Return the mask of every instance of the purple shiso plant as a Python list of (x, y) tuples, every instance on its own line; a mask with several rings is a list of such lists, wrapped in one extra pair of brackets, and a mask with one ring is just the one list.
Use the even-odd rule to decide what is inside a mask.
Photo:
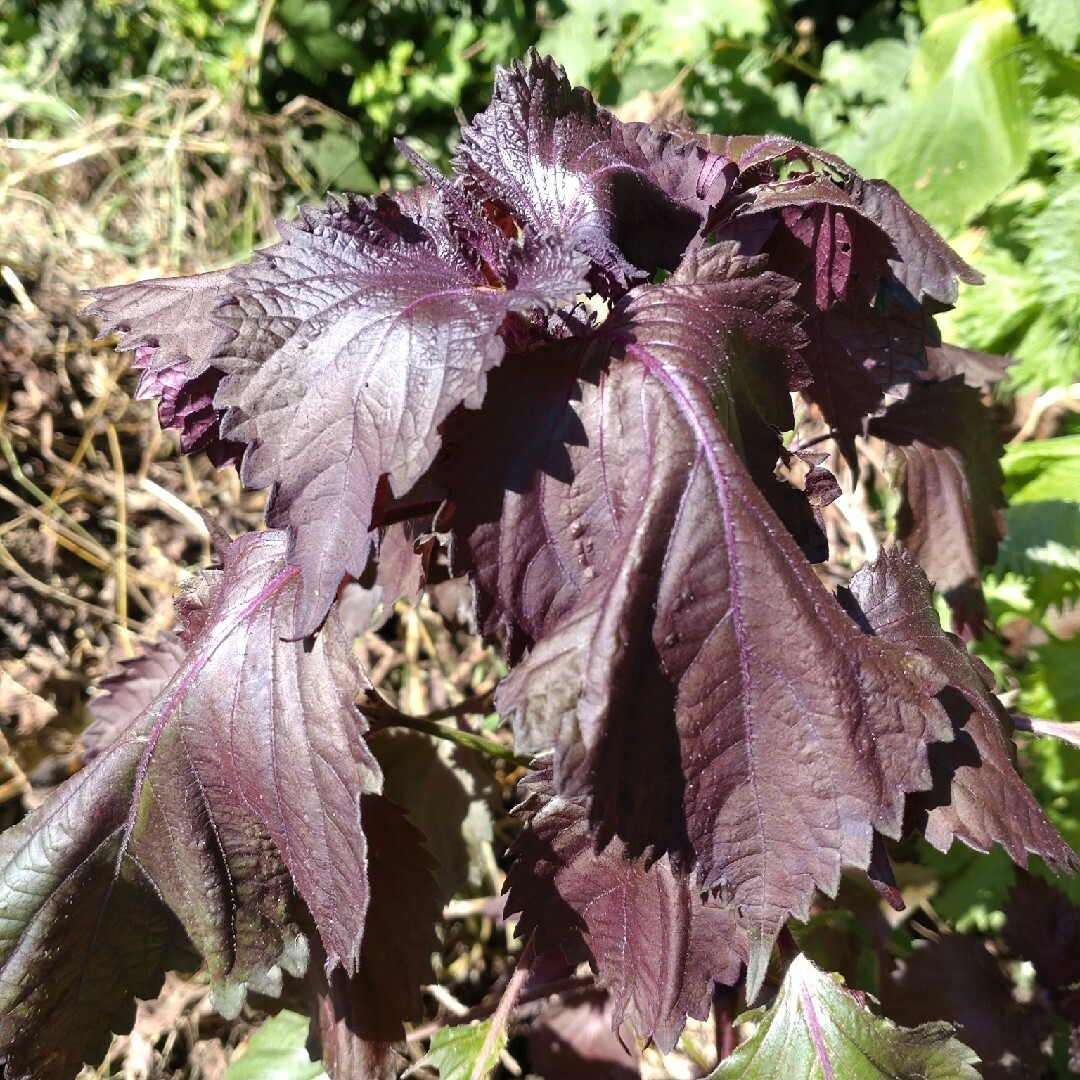
[[(532, 756), (505, 894), (529, 953), (589, 963), (614, 1019), (669, 1051), (689, 1018), (707, 1016), (716, 987), (744, 983), (753, 1002), (786, 921), (807, 919), (817, 892), (835, 896), (843, 869), (866, 872), (888, 902), (900, 904), (884, 841), (918, 830), (935, 848), (1000, 846), (1020, 865), (1033, 852), (1061, 871), (1076, 863), (1015, 770), (1010, 719), (960, 638), (940, 628), (930, 579), (951, 607), (955, 632), (978, 634), (985, 617), (979, 574), (999, 542), (1000, 440), (981, 393), (1003, 364), (941, 342), (933, 320), (976, 275), (884, 181), (862, 179), (840, 159), (785, 138), (717, 137), (679, 126), (621, 122), (534, 53), (497, 74), (492, 104), (464, 129), (449, 178), (404, 148), (424, 183), (409, 192), (337, 199), (278, 226), (282, 240), (231, 270), (96, 289), (90, 310), (135, 358), (141, 397), (158, 397), (162, 423), (179, 428), (182, 449), (237, 468), (246, 487), (269, 490), (265, 530), (221, 544), (220, 566), (196, 574), (177, 603), (177, 632), (148, 643), (95, 700), (85, 767), (0, 840), (0, 1061), (5, 1079), (69, 1080), (133, 1022), (135, 999), (155, 996), (167, 971), (205, 963), (216, 1008), (235, 1017), (249, 993), (275, 996), (294, 978), (306, 985), (326, 1067), (335, 1079), (392, 1072), (390, 1047), (420, 1015), (442, 902), (423, 835), (385, 794), (366, 709), (373, 697), (337, 608), (347, 582), (413, 599), (446, 571), (471, 583), (477, 631), (500, 642), (509, 670), (495, 697), (519, 753)], [(890, 443), (901, 466), (895, 543), (835, 591), (814, 570), (830, 554), (822, 511), (841, 491), (821, 452), (783, 441), (796, 426), (793, 395), (815, 410), (854, 476), (865, 436)]]

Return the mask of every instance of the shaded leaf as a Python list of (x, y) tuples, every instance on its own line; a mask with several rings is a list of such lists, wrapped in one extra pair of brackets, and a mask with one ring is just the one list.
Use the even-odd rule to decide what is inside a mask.
[(1013, 362), (1011, 357), (999, 356), (946, 343), (927, 348), (928, 369), (932, 378), (944, 381), (960, 375), (966, 384), (985, 393), (1004, 378)]
[[(223, 376), (221, 369), (208, 367), (192, 378), (187, 373), (188, 364), (184, 363), (174, 367), (145, 370), (135, 395), (137, 399), (159, 398), (158, 413), (161, 426), (179, 428), (181, 451), (186, 454), (205, 452), (217, 469), (240, 464), (244, 448), (244, 443), (220, 437), (220, 426), (224, 411), (214, 406), (214, 397)], [(134, 366), (138, 368), (147, 364), (144, 355), (155, 351), (146, 348), (137, 350)]]
[(826, 311), (812, 311), (805, 325), (811, 343), (802, 353), (814, 380), (802, 393), (820, 407), (826, 420), (831, 424), (848, 461), (855, 470), (854, 437), (864, 433), (865, 419), (877, 412), (887, 398), (898, 396), (927, 369), (926, 346), (938, 341), (932, 320), (922, 310), (893, 305), (887, 313), (868, 306), (860, 308), (834, 307)]
[(472, 864), (480, 859), (480, 844), (493, 839), (491, 776), (483, 771), (475, 756), (444, 742), (413, 731), (380, 731), (371, 738), (371, 745), (383, 769), (385, 795), (408, 810), (410, 822), (424, 835), (426, 847), (437, 863), (434, 874), (443, 898), (453, 897), (473, 877)]
[[(99, 1058), (108, 1029), (131, 1023), (133, 994), (152, 997), (187, 936), (208, 964), (216, 1007), (235, 1016), (249, 988), (274, 995), (280, 990), (282, 972), (303, 973), (309, 950), (290, 912), (298, 892), (314, 918), (331, 964), (356, 970), (368, 901), (367, 852), (358, 795), (379, 788), (379, 768), (362, 740), (363, 722), (352, 701), (362, 682), (348, 644), (333, 620), (313, 642), (290, 638), (294, 606), (298, 601), (297, 572), (286, 565), (284, 535), (251, 533), (230, 545), (223, 570), (206, 574), (181, 605), (188, 651), (172, 679), (121, 735), (34, 814), (0, 836), (0, 1037), (11, 1071), (53, 1078), (72, 1076), (83, 1057)], [(43, 957), (54, 965), (44, 979)]]
[(130, 790), (138, 768), (140, 747), (127, 743), (105, 753), (63, 787), (60, 794), (20, 825), (0, 834), (0, 1061), (7, 1076), (70, 1080), (85, 1061), (95, 1063), (104, 1058), (113, 1032), (127, 1032), (135, 1021), (135, 998), (156, 998), (168, 969), (189, 969), (197, 964), (178, 919), (157, 899), (136, 861), (125, 853), (122, 840), (129, 812), (121, 799), (101, 800), (98, 786)]
[(774, 1080), (823, 1080), (843, 1076), (858, 1080), (978, 1080), (977, 1056), (955, 1038), (951, 1026), (943, 1023), (926, 1024), (913, 1029), (899, 1028), (888, 1019), (875, 1017), (836, 977), (820, 971), (801, 954), (792, 961), (777, 998), (761, 1018), (756, 1033), (710, 1075), (710, 1080)]
[(1050, 1034), (1049, 1014), (1036, 1005), (1021, 1005), (1014, 999), (1012, 983), (978, 937), (958, 934), (945, 934), (934, 941), (917, 942), (911, 955), (898, 963), (891, 977), (882, 980), (880, 994), (882, 1011), (899, 1024), (914, 1025), (928, 1021), (945, 1020), (957, 1026), (957, 1036), (979, 1056), (983, 1080), (1005, 1080), (1040, 1075), (1048, 1060), (1042, 1045)]
[[(739, 184), (747, 188), (730, 217), (719, 226), (718, 236), (736, 238), (747, 255), (767, 250), (772, 257), (772, 268), (802, 283), (810, 306), (825, 310), (838, 304), (871, 303), (877, 295), (882, 282), (892, 277), (891, 263), (897, 254), (890, 238), (846, 190), (856, 176), (843, 163), (831, 158), (841, 169), (838, 177), (812, 170), (821, 165), (818, 152), (787, 140), (763, 140), (749, 156), (753, 157), (768, 147), (778, 156), (771, 163), (768, 157), (749, 165), (747, 156), (739, 160), (744, 169)], [(798, 161), (812, 169), (777, 182), (773, 167)]]
[[(983, 278), (950, 248), (923, 216), (906, 203), (889, 183), (878, 179), (864, 180), (843, 160), (819, 149), (778, 136), (697, 137), (711, 147), (736, 157), (741, 171), (740, 184), (754, 200), (750, 208), (742, 207), (737, 213), (761, 220), (760, 210), (817, 202), (855, 209), (887, 235), (893, 251), (885, 252), (864, 227), (859, 227), (871, 247), (869, 266), (873, 267), (882, 254), (886, 254), (890, 269), (907, 300), (920, 304), (930, 300), (936, 310), (953, 305), (958, 295), (958, 280), (977, 285)], [(812, 171), (801, 176), (795, 186), (789, 183), (774, 184), (778, 166), (796, 163)], [(862, 276), (865, 284), (877, 278), (876, 270)], [(772, 229), (762, 234), (759, 243), (764, 244)]]
[(634, 1080), (640, 1076), (637, 1053), (630, 1053), (624, 1043), (631, 1044), (629, 1033), (625, 1038), (613, 1031), (611, 1002), (608, 995), (596, 991), (564, 1000), (549, 1002), (531, 1023), (529, 1029), (529, 1051), (531, 1067), (541, 1076), (558, 1077), (562, 1080)]
[(1019, 872), (1004, 911), (1006, 918), (1003, 936), (1010, 949), (1034, 966), (1036, 977), (1042, 986), (1053, 989), (1068, 987), (1080, 981), (1080, 909), (1058, 889), (1043, 879), (1030, 874)]
[(433, 860), (424, 847), (422, 834), (408, 822), (404, 811), (382, 795), (365, 794), (360, 803), (369, 849), (368, 873), (370, 898), (356, 974), (337, 966), (327, 973), (322, 963), (311, 963), (307, 979), (316, 996), (316, 1010), (321, 1037), (321, 1056), (332, 1080), (350, 1080), (354, 1077), (395, 1077), (398, 1072), (393, 1044), (405, 1038), (404, 1021), (416, 1021), (423, 1016), (422, 986), (433, 981), (430, 956), (440, 948), (435, 928), (441, 915), (442, 899), (431, 873)]
[(934, 789), (911, 798), (928, 842), (945, 852), (956, 837), (978, 851), (988, 851), (996, 841), (1018, 865), (1025, 866), (1028, 852), (1035, 853), (1060, 870), (1069, 871), (1077, 865), (1076, 857), (1056, 832), (1015, 769), (1009, 717), (989, 687), (978, 661), (940, 628), (926, 577), (907, 555), (895, 550), (882, 553), (874, 563), (862, 567), (851, 580), (851, 610), (874, 636), (904, 644), (914, 653), (929, 656), (948, 677), (949, 687), (939, 696), (957, 731), (952, 742), (930, 748), (930, 759), (934, 777)]
[(538, 952), (560, 948), (571, 961), (588, 958), (601, 986), (610, 992), (612, 1031), (628, 1018), (642, 1039), (654, 1041), (664, 1053), (673, 1049), (689, 1015), (703, 1020), (709, 1013), (715, 983), (735, 984), (746, 957), (746, 934), (736, 917), (713, 898), (706, 898), (692, 874), (679, 871), (667, 854), (656, 860), (630, 858), (625, 845), (616, 837), (598, 851), (597, 830), (590, 825), (587, 801), (554, 795), (545, 780), (536, 780), (520, 811), (527, 823), (512, 852), (514, 860), (507, 881), (506, 913), (521, 912), (518, 933), (526, 939), (535, 931)]
[(954, 629), (981, 635), (985, 624), (985, 604), (981, 580), (982, 567), (994, 564), (1003, 530), (1001, 510), (1004, 504), (1001, 466), (1002, 439), (991, 415), (982, 403), (978, 392), (957, 376), (945, 381), (913, 387), (904, 400), (889, 406), (882, 415), (870, 420), (868, 431), (899, 449), (903, 463), (898, 481), (902, 500), (897, 514), (896, 535), (952, 607)]
[(403, 1021), (416, 1021), (423, 1015), (422, 985), (432, 981), (431, 954), (440, 948), (435, 928), (440, 918), (443, 900), (432, 876), (434, 861), (425, 848), (423, 834), (409, 823), (406, 812), (381, 795), (367, 794), (362, 797), (362, 812), (369, 843), (369, 869), (371, 900), (362, 941), (357, 980), (362, 985), (358, 1033), (373, 1040), (390, 1042), (404, 1037)]
[[(454, 549), (475, 559), (478, 587), (503, 605), (504, 616), (542, 638), (498, 690), (499, 709), (513, 717), (519, 746), (536, 752), (554, 747), (554, 786), (568, 795), (592, 790), (591, 814), (636, 854), (650, 847), (696, 865), (704, 888), (718, 888), (751, 928), (751, 986), (760, 977), (775, 935), (790, 913), (805, 918), (814, 888), (834, 892), (843, 865), (867, 866), (874, 829), (899, 835), (905, 793), (930, 787), (926, 743), (951, 736), (949, 719), (934, 698), (945, 682), (931, 661), (861, 635), (823, 588), (769, 509), (743, 466), (716, 411), (738, 424), (738, 401), (728, 399), (727, 369), (770, 353), (755, 343), (754, 315), (724, 301), (739, 292), (717, 262), (703, 264), (693, 284), (677, 275), (661, 288), (642, 290), (598, 331), (623, 356), (601, 368), (603, 353), (582, 360), (580, 381), (536, 357), (515, 361), (513, 382), (495, 382), (476, 424), (496, 440), (505, 424), (519, 433), (514, 452), (489, 465), (476, 498), (472, 457), (464, 455), (447, 483), (455, 499)], [(492, 496), (496, 469), (505, 477), (505, 499)], [(682, 283), (688, 288), (685, 309), (671, 304)]]

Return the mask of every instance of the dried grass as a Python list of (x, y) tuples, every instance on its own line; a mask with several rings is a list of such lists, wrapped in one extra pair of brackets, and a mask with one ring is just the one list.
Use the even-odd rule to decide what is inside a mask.
[[(133, 401), (127, 362), (80, 317), (84, 288), (159, 273), (196, 271), (227, 260), (272, 237), (273, 217), (314, 192), (301, 167), (290, 124), (312, 105), (296, 105), (288, 117), (252, 114), (213, 90), (177, 90), (149, 80), (103, 100), (91, 116), (54, 108), (44, 136), (41, 124), (5, 108), (7, 137), (0, 138), (0, 738), (0, 825), (8, 824), (76, 766), (75, 739), (85, 722), (85, 689), (133, 646), (133, 639), (171, 622), (171, 599), (186, 568), (208, 560), (205, 528), (189, 507), (215, 507), (225, 527), (239, 531), (258, 522), (262, 498), (241, 495), (235, 476), (178, 459), (175, 438), (159, 431), (151, 406)], [(282, 165), (292, 184), (274, 179)]]

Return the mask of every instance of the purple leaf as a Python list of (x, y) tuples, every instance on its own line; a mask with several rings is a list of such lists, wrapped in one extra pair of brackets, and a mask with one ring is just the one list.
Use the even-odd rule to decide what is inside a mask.
[(283, 242), (259, 254), (255, 262), (232, 272), (235, 300), (217, 316), (233, 328), (233, 340), (214, 361), (227, 375), (216, 395), (216, 405), (230, 407), (222, 428), (224, 436), (249, 444), (240, 475), (252, 487), (274, 486), (266, 512), (269, 525), (289, 528), (290, 558), (304, 573), (296, 630), (309, 632), (324, 618), (344, 575), (359, 576), (368, 560), (377, 494), (384, 475), (394, 495), (403, 495), (430, 465), (440, 445), (439, 425), (456, 406), (478, 407), (485, 393), (487, 372), (503, 358), (500, 326), (511, 312), (529, 312), (569, 298), (581, 289), (581, 260), (543, 242), (527, 242), (518, 252), (515, 288), (494, 287), (462, 256), (447, 258), (446, 242), (388, 201), (350, 198), (344, 206), (332, 202), (326, 212), (309, 211), (297, 225), (282, 226)]
[[(0, 888), (5, 893), (0, 915), (0, 1065), (5, 1076), (34, 1077), (38, 1080), (72, 1080), (84, 1061), (98, 1063), (107, 1051), (112, 1031), (128, 1031), (135, 1019), (135, 997), (156, 998), (167, 969), (193, 967), (195, 962), (178, 919), (157, 899), (138, 863), (123, 847), (129, 808), (112, 792), (132, 789), (143, 745), (127, 740), (68, 781), (50, 801), (19, 825), (0, 834)], [(267, 969), (278, 957), (267, 956)]]
[(926, 343), (935, 339), (932, 320), (921, 311), (895, 306), (887, 315), (872, 307), (835, 306), (827, 311), (812, 311), (804, 326), (811, 344), (801, 353), (814, 378), (803, 394), (820, 407), (825, 418), (833, 427), (842, 448), (855, 472), (854, 437), (864, 433), (865, 419), (877, 412), (887, 398), (899, 396), (926, 368)]
[[(626, 123), (615, 127), (615, 132), (636, 160), (638, 153), (647, 164), (650, 178), (679, 205), (689, 208), (699, 215), (703, 226), (711, 214), (730, 194), (738, 173), (738, 166), (728, 157), (711, 149), (705, 141), (693, 138), (687, 139), (684, 133), (664, 131), (653, 125), (642, 123)], [(697, 237), (690, 244), (696, 246)]]
[[(740, 279), (724, 277), (723, 263), (704, 261), (697, 281), (675, 276), (661, 287), (641, 289), (601, 327), (590, 349), (564, 353), (561, 367), (550, 357), (517, 358), (501, 372), (473, 429), (498, 441), (504, 426), (519, 432), (515, 448), (477, 477), (465, 452), (446, 481), (454, 501), (454, 549), (461, 564), (471, 558), (488, 623), (500, 617), (537, 643), (498, 691), (500, 711), (511, 714), (522, 749), (554, 751), (554, 782), (566, 794), (592, 792), (593, 817), (637, 854), (650, 847), (695, 864), (705, 888), (718, 888), (749, 924), (754, 992), (776, 933), (790, 913), (805, 918), (814, 888), (834, 893), (842, 865), (867, 866), (874, 828), (896, 837), (901, 829), (905, 794), (931, 786), (926, 744), (951, 737), (951, 723), (935, 697), (946, 681), (933, 663), (861, 635), (825, 590), (764, 501), (732, 445), (745, 414), (726, 394), (740, 391), (727, 372), (781, 355), (794, 332), (784, 306), (744, 307)], [(623, 356), (605, 366), (604, 339)], [(492, 497), (497, 478), (505, 482), (505, 498)]]
[(115, 742), (146, 708), (154, 701), (170, 680), (187, 653), (187, 646), (173, 633), (160, 633), (155, 641), (143, 643), (140, 651), (135, 657), (121, 661), (121, 671), (100, 681), (98, 688), (101, 693), (90, 701), (89, 708), (94, 720), (82, 733), (80, 740), (85, 749), (84, 761), (90, 761)]
[(631, 1054), (626, 1047), (632, 1040), (612, 1030), (612, 1008), (609, 995), (595, 990), (568, 999), (549, 1002), (529, 1026), (529, 1050), (531, 1068), (541, 1076), (558, 1077), (562, 1080), (636, 1080), (640, 1075), (637, 1053)]
[[(214, 396), (224, 374), (217, 367), (208, 367), (190, 379), (186, 373), (187, 364), (179, 363), (174, 367), (145, 370), (135, 395), (137, 399), (159, 398), (158, 414), (162, 427), (179, 429), (181, 451), (187, 455), (205, 451), (216, 468), (222, 469), (241, 463), (244, 447), (242, 443), (221, 438), (219, 429), (224, 410), (214, 407)], [(145, 353), (153, 351), (147, 347), (137, 350), (136, 367), (145, 366)]]
[[(789, 206), (780, 211), (781, 226), (769, 247), (770, 254), (776, 252), (775, 268), (802, 281), (805, 275), (793, 273), (787, 266), (798, 261), (792, 250), (796, 244), (805, 250), (809, 265), (805, 277), (815, 282), (814, 297), (816, 307), (824, 311), (836, 303), (872, 302), (876, 296), (880, 282), (889, 276), (889, 259), (893, 247), (883, 232), (860, 214), (822, 201), (817, 201), (808, 206)], [(779, 242), (780, 236), (787, 240), (786, 245)]]
[(0, 932), (0, 1038), (13, 1071), (67, 1078), (82, 1058), (100, 1056), (102, 1031), (131, 1023), (133, 994), (151, 996), (182, 939), (180, 927), (207, 962), (218, 1009), (235, 1016), (248, 989), (278, 993), (283, 969), (300, 975), (309, 951), (290, 913), (297, 892), (312, 913), (330, 964), (356, 970), (368, 901), (367, 850), (358, 797), (379, 788), (380, 771), (362, 739), (363, 722), (352, 701), (363, 680), (335, 620), (330, 620), (315, 641), (294, 640), (290, 632), (299, 595), (297, 571), (285, 562), (286, 542), (280, 533), (256, 533), (232, 543), (223, 568), (185, 598), (187, 654), (166, 686), (119, 737), (39, 810), (0, 837), (0, 886), (6, 901)]
[[(462, 131), (461, 149), (454, 163), (455, 170), (479, 193), (504, 205), (517, 220), (540, 234), (556, 233), (593, 260), (595, 286), (604, 296), (615, 297), (659, 268), (673, 270), (702, 225), (706, 199), (719, 199), (730, 182), (731, 172), (711, 154), (694, 159), (695, 150), (682, 151), (661, 137), (647, 135), (636, 125), (628, 129), (610, 113), (596, 105), (588, 91), (572, 87), (559, 65), (532, 52), (528, 60), (497, 71), (492, 104)], [(693, 176), (674, 181), (669, 154), (694, 162)]]
[(948, 343), (927, 347), (927, 357), (930, 377), (943, 381), (958, 375), (970, 386), (984, 393), (1003, 378), (1012, 362), (1012, 358), (959, 347)]
[(1001, 466), (1002, 440), (990, 412), (983, 406), (978, 392), (957, 377), (911, 389), (905, 400), (889, 406), (882, 415), (870, 420), (868, 431), (897, 447), (903, 462), (898, 484), (902, 498), (896, 525), (896, 537), (919, 563), (953, 609), (953, 629), (981, 635), (985, 625), (985, 604), (981, 581), (981, 568), (993, 564), (1003, 532), (1001, 509), (1004, 505)]
[(244, 446), (220, 438), (219, 427), (222, 411), (213, 407), (213, 396), (223, 374), (209, 363), (230, 333), (214, 315), (229, 300), (230, 290), (227, 271), (217, 271), (189, 277), (144, 282), (93, 290), (94, 302), (83, 314), (102, 316), (101, 336), (119, 331), (118, 349), (135, 351), (134, 368), (143, 372), (136, 395), (137, 399), (160, 398), (159, 415), (162, 426), (180, 428), (182, 450), (186, 453), (205, 451), (218, 469), (238, 464)]
[(609, 991), (612, 1001), (612, 1031), (628, 1018), (643, 1039), (653, 1040), (664, 1053), (672, 1050), (688, 1016), (705, 1019), (711, 1006), (713, 986), (718, 982), (731, 985), (738, 980), (746, 954), (746, 936), (736, 917), (713, 899), (704, 897), (693, 876), (677, 870), (668, 857), (630, 859), (623, 843), (616, 839), (598, 852), (586, 800), (554, 796), (546, 782), (538, 779), (520, 811), (528, 822), (515, 847), (513, 864), (507, 879), (507, 914), (520, 910), (519, 934), (526, 938), (535, 931), (538, 952), (559, 948), (573, 961), (587, 956), (601, 986)]
[(874, 564), (863, 567), (851, 580), (852, 611), (876, 637), (905, 645), (915, 654), (929, 657), (948, 676), (949, 686), (940, 697), (957, 731), (953, 742), (930, 749), (935, 788), (910, 800), (928, 841), (944, 852), (956, 838), (982, 852), (998, 842), (1017, 865), (1026, 866), (1028, 852), (1037, 854), (1063, 873), (1076, 868), (1077, 858), (1057, 833), (1014, 768), (1010, 718), (987, 685), (978, 665), (958, 641), (941, 630), (925, 575), (908, 556), (895, 550), (883, 553)]
[(433, 860), (424, 847), (424, 836), (408, 822), (405, 811), (381, 795), (364, 794), (360, 808), (369, 845), (370, 900), (357, 972), (351, 975), (339, 966), (327, 973), (324, 965), (312, 964), (308, 976), (316, 994), (324, 1066), (333, 1080), (351, 1080), (356, 1077), (394, 1076), (392, 1044), (405, 1038), (404, 1020), (415, 1021), (423, 1016), (422, 986), (432, 981), (431, 955), (440, 948), (435, 928), (444, 901), (432, 876)]
[(739, 189), (746, 190), (758, 184), (772, 186), (776, 164), (800, 163), (817, 175), (830, 178), (860, 210), (861, 214), (877, 225), (888, 237), (894, 250), (889, 260), (893, 274), (907, 295), (917, 303), (931, 301), (939, 311), (954, 304), (958, 295), (958, 280), (972, 285), (982, 283), (982, 276), (965, 263), (941, 238), (928, 222), (903, 200), (892, 186), (883, 180), (864, 180), (842, 159), (815, 148), (778, 136), (759, 137), (747, 136), (725, 139), (713, 136), (706, 139), (711, 148), (735, 158), (742, 175)]
[(966, 934), (946, 933), (932, 941), (917, 942), (911, 955), (899, 963), (891, 976), (882, 980), (879, 993), (883, 1012), (893, 1021), (907, 1026), (942, 1020), (957, 1024), (957, 1036), (978, 1055), (981, 1063), (980, 1074), (985, 1080), (1019, 1080), (1042, 1075), (1049, 1061), (1045, 1046), (1052, 1031), (1048, 1010), (1034, 1002), (1024, 1005), (1015, 1000), (1012, 983), (982, 942)]
[[(949, 366), (969, 372), (969, 378), (986, 373), (985, 356), (941, 346), (930, 314), (956, 300), (957, 278), (972, 282), (981, 280), (891, 188), (878, 181), (864, 182), (841, 160), (782, 138), (770, 138), (741, 150), (736, 196), (717, 225), (717, 236), (735, 240), (744, 254), (768, 253), (771, 268), (800, 282), (797, 302), (810, 314), (805, 326), (810, 343), (802, 355), (813, 378), (809, 386), (793, 386), (821, 408), (854, 472), (857, 466), (853, 439), (886, 401), (901, 395), (921, 377), (944, 378)], [(810, 169), (781, 181), (773, 175), (774, 164), (798, 162)]]
[(1080, 908), (1071, 902), (1065, 894), (1041, 878), (1019, 871), (1005, 909), (1006, 921), (1003, 933), (1006, 942), (1015, 953), (1032, 964), (1039, 983), (1048, 990), (1064, 990), (1080, 981)]
[(801, 282), (810, 305), (825, 310), (838, 303), (872, 303), (882, 282), (892, 277), (889, 259), (895, 253), (890, 239), (835, 182), (812, 173), (805, 173), (792, 180), (777, 183), (770, 180), (746, 190), (734, 206), (734, 213), (718, 225), (718, 237), (737, 239), (744, 254), (755, 254), (767, 250), (772, 258), (772, 268)]
[(102, 317), (101, 336), (113, 333), (121, 334), (117, 347), (121, 350), (153, 349), (142, 357), (149, 371), (184, 368), (192, 378), (205, 369), (229, 335), (227, 330), (214, 316), (232, 294), (229, 270), (220, 270), (188, 277), (161, 279), (91, 290), (94, 301), (83, 313)]
[(943, 308), (954, 304), (958, 296), (958, 280), (970, 284), (980, 284), (983, 279), (981, 274), (971, 268), (941, 238), (923, 217), (903, 200), (893, 187), (884, 180), (863, 180), (855, 178), (850, 184), (852, 195), (866, 215), (878, 224), (891, 239), (898, 255), (892, 261), (892, 269), (898, 281), (916, 301), (933, 300)]

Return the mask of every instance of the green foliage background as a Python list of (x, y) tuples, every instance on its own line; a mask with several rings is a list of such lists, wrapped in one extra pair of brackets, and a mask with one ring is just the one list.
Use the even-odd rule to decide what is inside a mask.
[[(413, 183), (393, 140), (405, 139), (427, 158), (446, 164), (459, 123), (485, 106), (494, 65), (520, 56), (532, 45), (552, 54), (603, 102), (633, 117), (687, 110), (697, 127), (722, 133), (781, 133), (835, 151), (866, 176), (885, 176), (987, 277), (986, 286), (965, 289), (956, 310), (941, 316), (944, 335), (958, 344), (1011, 355), (1017, 360), (1000, 392), (1004, 415), (1045, 417), (1052, 437), (1018, 442), (1005, 454), (1009, 535), (986, 579), (996, 633), (975, 644), (1018, 709), (1046, 719), (1080, 722), (1080, 413), (1080, 6), (1073, 0), (801, 0), (545, 0), (162, 0), (7, 1), (0, 10), (0, 134), (17, 141), (73, 138), (106, 113), (136, 118), (149, 98), (182, 88), (209, 88), (245, 122), (244, 135), (273, 130), (280, 177), (273, 208), (283, 213), (330, 190), (374, 191)], [(954, 926), (992, 929), (1013, 877), (1007, 860), (960, 851), (920, 854), (938, 876), (937, 913)], [(1080, 750), (1045, 738), (1021, 744), (1021, 766), (1067, 840), (1080, 850)], [(258, 221), (242, 202), (233, 208), (216, 257), (225, 262), (260, 240)], [(201, 167), (227, 173), (227, 149), (208, 153)], [(12, 178), (0, 172), (0, 196)], [(1080, 883), (1065, 886), (1080, 902)]]

